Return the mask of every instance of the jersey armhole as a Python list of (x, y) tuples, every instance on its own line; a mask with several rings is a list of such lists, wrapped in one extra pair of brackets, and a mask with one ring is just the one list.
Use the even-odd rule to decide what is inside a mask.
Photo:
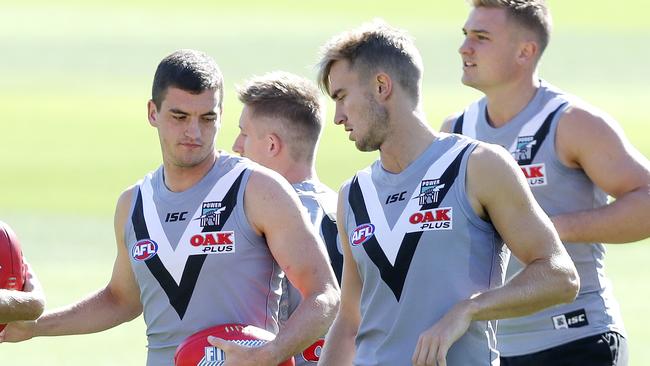
[(237, 193), (237, 204), (235, 210), (235, 223), (237, 228), (241, 230), (241, 234), (246, 238), (246, 242), (250, 243), (255, 246), (259, 242), (267, 243), (262, 236), (258, 235), (255, 232), (246, 215), (244, 201), (246, 188), (250, 177), (253, 171), (253, 169), (247, 167), (243, 174), (241, 184)]
[(478, 146), (478, 142), (472, 142), (462, 158), (457, 181), (459, 184), (455, 184), (455, 193), (460, 206), (461, 210), (471, 224), (483, 231), (488, 232), (496, 231), (491, 223), (491, 222), (480, 217), (476, 214), (467, 196), (467, 166), (469, 158), (474, 149)]

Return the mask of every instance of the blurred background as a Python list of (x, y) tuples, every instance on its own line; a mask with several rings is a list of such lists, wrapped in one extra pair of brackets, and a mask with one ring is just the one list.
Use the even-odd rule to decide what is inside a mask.
[[(33, 0), (18, 2), (0, 0), (0, 219), (10, 224), (21, 238), (25, 254), (45, 286), (49, 309), (66, 305), (107, 284), (116, 252), (112, 222), (115, 201), (121, 192), (161, 163), (157, 136), (145, 117), (155, 67), (162, 58), (180, 47), (202, 50), (218, 60), (226, 79), (224, 123), (216, 145), (230, 152), (242, 107), (234, 93), (234, 86), (255, 74), (281, 69), (314, 79), (319, 47), (333, 35), (378, 17), (409, 31), (422, 53), (425, 65), (424, 108), (431, 126), (437, 129), (444, 117), (463, 108), (481, 94), (460, 84), (461, 62), (457, 50), (463, 38), (461, 31), (469, 8), (463, 0), (339, 1), (219, 1), (187, 0), (183, 1), (115, 0), (111, 1)], [(543, 78), (612, 114), (621, 124), (632, 142), (646, 157), (650, 156), (650, 136), (645, 108), (650, 102), (650, 24), (646, 18), (650, 6), (644, 1), (607, 2), (548, 0), (556, 27), (540, 68)], [(146, 353), (145, 323), (139, 319), (100, 334), (36, 339), (23, 344), (0, 344), (0, 364), (35, 365), (143, 365)], [(650, 365), (650, 320), (647, 316), (650, 269), (645, 260), (650, 256), (650, 240), (634, 244), (608, 246), (607, 270), (621, 305), (629, 334), (631, 365)], [(336, 190), (343, 181), (378, 157), (375, 153), (358, 153), (342, 129), (331, 124), (333, 104), (328, 101), (328, 123), (320, 145), (317, 166), (321, 180)]]

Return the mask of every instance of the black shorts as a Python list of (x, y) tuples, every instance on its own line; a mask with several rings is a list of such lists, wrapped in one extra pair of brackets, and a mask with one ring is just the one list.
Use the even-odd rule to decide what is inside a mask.
[(525, 355), (509, 357), (501, 357), (501, 366), (628, 366), (628, 351), (626, 339), (617, 332), (607, 332), (597, 335), (583, 338), (552, 348), (538, 352)]

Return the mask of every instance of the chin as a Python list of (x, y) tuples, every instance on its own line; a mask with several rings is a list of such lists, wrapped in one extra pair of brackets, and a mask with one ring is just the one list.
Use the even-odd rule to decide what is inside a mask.
[(461, 78), (462, 85), (463, 84), (467, 86), (474, 87), (475, 85), (475, 84), (471, 78), (464, 75)]
[(355, 145), (358, 150), (364, 152), (370, 152), (375, 151), (379, 149), (379, 146), (377, 146), (367, 143), (363, 141), (355, 141)]

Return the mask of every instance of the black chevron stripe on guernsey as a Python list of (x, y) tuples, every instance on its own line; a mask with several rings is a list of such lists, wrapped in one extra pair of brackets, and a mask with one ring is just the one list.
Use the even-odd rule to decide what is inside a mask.
[(535, 134), (533, 140), (536, 141), (536, 144), (532, 146), (531, 151), (530, 159), (523, 159), (518, 161), (518, 165), (530, 165), (534, 159), (542, 144), (545, 139), (549, 133), (551, 124), (555, 116), (559, 110), (565, 106), (565, 104), (559, 105), (559, 107), (549, 114), (543, 123)]
[[(382, 280), (387, 284), (394, 294), (399, 303), (406, 277), (410, 267), (413, 256), (416, 250), (423, 232), (416, 232), (406, 233), (403, 238), (393, 267), (379, 244), (375, 234), (363, 245), (364, 249), (368, 256), (379, 269)], [(462, 159), (470, 145), (467, 145), (440, 177), (440, 182), (446, 185), (439, 191), (439, 198), (437, 202), (421, 206), (421, 210), (436, 209), (444, 199), (458, 175)], [(348, 199), (354, 214), (357, 226), (371, 222), (370, 221), (362, 192), (356, 175), (351, 184)]]
[[(156, 255), (145, 261), (148, 268), (161, 286), (168, 297), (170, 303), (181, 319), (183, 318), (196, 285), (196, 283), (207, 254), (188, 255), (179, 286), (175, 281), (158, 256)], [(208, 227), (203, 228), (203, 232), (221, 230), (223, 226), (228, 219), (236, 204), (237, 193), (243, 176), (243, 171), (236, 180), (223, 198), (222, 203), (226, 208), (221, 214), (220, 225)], [(138, 195), (132, 216), (132, 221), (137, 240), (151, 239), (146, 224), (144, 217), (141, 191), (138, 191)]]
[(333, 214), (324, 214), (321, 224), (321, 231), (329, 256), (330, 262), (339, 284), (341, 283), (343, 262), (343, 258), (339, 251), (337, 242), (338, 230), (335, 218)]
[(465, 113), (461, 114), (455, 122), (454, 121), (453, 133), (458, 134), (462, 134), (463, 128), (464, 114)]

